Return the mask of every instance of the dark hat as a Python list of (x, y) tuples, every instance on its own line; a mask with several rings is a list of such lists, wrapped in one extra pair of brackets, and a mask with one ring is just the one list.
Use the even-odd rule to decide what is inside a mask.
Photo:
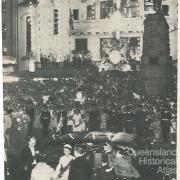
[(79, 145), (75, 147), (74, 151), (76, 151), (80, 154), (82, 155), (82, 154), (86, 153), (87, 150), (86, 147), (87, 146)]

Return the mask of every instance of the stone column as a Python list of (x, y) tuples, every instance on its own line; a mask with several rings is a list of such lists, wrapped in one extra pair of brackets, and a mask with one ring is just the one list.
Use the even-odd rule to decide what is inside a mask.
[(149, 95), (166, 96), (170, 93), (170, 89), (171, 67), (170, 53), (169, 46), (169, 27), (166, 20), (162, 14), (150, 14), (152, 15), (148, 15), (144, 23), (144, 29), (143, 46), (142, 67), (142, 76), (145, 93)]

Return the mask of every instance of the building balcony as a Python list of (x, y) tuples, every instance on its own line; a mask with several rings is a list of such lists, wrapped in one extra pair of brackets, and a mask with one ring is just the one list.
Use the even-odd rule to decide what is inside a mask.
[(17, 71), (16, 70), (16, 58), (11, 56), (3, 56), (3, 72), (5, 73), (9, 73)]
[[(80, 33), (85, 33), (89, 34), (101, 33), (105, 32), (110, 33), (115, 30), (113, 22), (114, 23), (112, 19), (98, 19), (94, 20), (78, 20), (73, 22), (73, 25), (74, 29), (69, 30), (70, 34), (72, 35)], [(119, 30), (123, 32), (143, 32), (144, 28), (143, 21), (144, 23), (144, 18), (121, 18), (116, 24), (115, 26), (118, 27), (118, 31)], [(119, 24), (119, 27), (118, 26)]]
[(35, 6), (39, 4), (39, 1), (37, 0), (24, 0), (24, 1), (19, 3), (19, 6), (23, 6), (24, 8), (24, 6), (35, 5)]

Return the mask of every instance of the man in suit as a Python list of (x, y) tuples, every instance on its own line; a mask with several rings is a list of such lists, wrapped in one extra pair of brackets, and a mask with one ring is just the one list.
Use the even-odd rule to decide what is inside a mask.
[(145, 130), (144, 132), (145, 128), (145, 118), (146, 120), (145, 114), (143, 110), (143, 109), (142, 105), (138, 105), (137, 108), (136, 112), (135, 113), (135, 118), (136, 130), (136, 134), (143, 137), (145, 133)]
[(31, 173), (33, 168), (37, 163), (37, 155), (39, 154), (39, 150), (38, 152), (35, 146), (36, 146), (36, 138), (33, 136), (30, 137), (28, 137), (28, 145), (24, 147), (21, 153), (22, 166), (23, 170), (23, 176), (24, 180), (30, 180), (31, 176)]
[(112, 151), (112, 146), (110, 144), (106, 143), (103, 148), (104, 148), (104, 150), (102, 156), (102, 165), (95, 179), (96, 180), (112, 180), (116, 179), (115, 176), (115, 172), (113, 167), (110, 162), (110, 155)]
[(26, 114), (29, 116), (30, 120), (30, 122), (28, 124), (28, 132), (27, 133), (29, 137), (32, 133), (33, 127), (33, 126), (35, 118), (35, 111), (33, 102), (30, 100), (29, 100), (26, 105), (25, 110)]
[(72, 160), (71, 166), (70, 164), (69, 176), (68, 180), (91, 180), (93, 176), (93, 170), (90, 164), (89, 160), (86, 159), (85, 154), (86, 153), (85, 149), (82, 148), (84, 147), (77, 147), (76, 149), (75, 147), (74, 154), (76, 158), (73, 162)]
[(93, 105), (94, 107), (93, 106), (91, 112), (90, 110), (89, 119), (89, 130), (92, 131), (99, 131), (100, 129), (100, 113), (98, 109), (97, 110), (95, 106), (97, 105)]
[(48, 135), (48, 130), (51, 119), (51, 115), (50, 112), (46, 106), (45, 105), (44, 109), (41, 114), (40, 119), (41, 124), (42, 124), (44, 138), (45, 137), (49, 136)]
[(134, 131), (134, 122), (135, 118), (132, 110), (132, 107), (126, 107), (126, 111), (123, 116), (122, 119), (123, 117), (125, 132), (128, 133), (133, 133)]

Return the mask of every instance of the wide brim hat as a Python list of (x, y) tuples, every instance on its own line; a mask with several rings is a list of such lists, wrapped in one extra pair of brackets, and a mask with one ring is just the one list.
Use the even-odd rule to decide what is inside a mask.
[(69, 150), (72, 151), (72, 146), (68, 144), (66, 144), (65, 143), (64, 148)]

